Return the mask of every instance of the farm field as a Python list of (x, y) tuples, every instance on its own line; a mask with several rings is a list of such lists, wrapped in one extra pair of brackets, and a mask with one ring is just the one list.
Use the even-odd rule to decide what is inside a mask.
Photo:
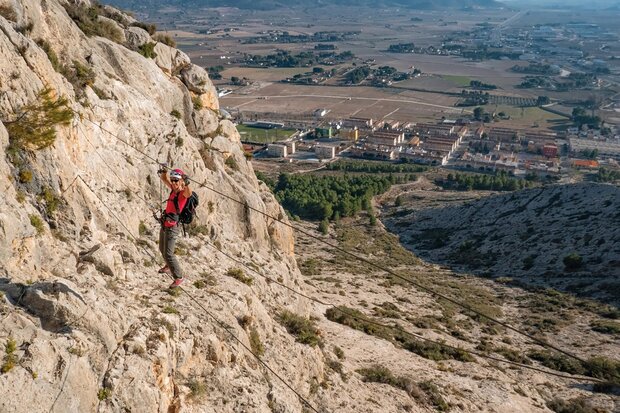
[[(179, 8), (160, 10), (155, 22), (171, 35), (196, 64), (204, 67), (223, 66), (222, 78), (213, 82), (221, 89), (231, 89), (233, 93), (220, 99), (222, 106), (233, 111), (290, 115), (299, 114), (309, 115), (318, 108), (331, 110), (327, 118), (358, 116), (416, 122), (439, 120), (443, 117), (452, 118), (470, 113), (474, 108), (456, 108), (457, 97), (418, 91), (422, 89), (441, 92), (459, 93), (475, 80), (497, 86), (489, 93), (516, 99), (491, 99), (485, 110), (509, 113), (512, 119), (501, 122), (502, 126), (511, 126), (558, 129), (566, 124), (564, 118), (536, 109), (522, 109), (520, 105), (528, 106), (542, 94), (567, 105), (569, 114), (573, 106), (595, 95), (610, 100), (616, 91), (599, 89), (559, 92), (542, 88), (522, 89), (517, 87), (527, 74), (510, 71), (511, 67), (529, 65), (528, 61), (519, 59), (475, 60), (454, 56), (432, 54), (387, 52), (391, 45), (414, 42), (416, 49), (459, 41), (472, 33), (481, 32), (511, 19), (508, 31), (517, 27), (531, 27), (535, 23), (549, 23), (579, 20), (579, 16), (573, 11), (541, 12), (535, 16), (508, 9), (460, 10), (456, 13), (439, 10), (429, 11), (381, 8), (372, 9), (325, 6), (303, 10), (279, 9), (277, 13), (224, 8), (195, 10), (190, 14)], [(423, 71), (420, 77), (392, 83), (393, 88), (343, 87), (342, 77), (336, 76), (323, 82), (321, 86), (282, 83), (283, 79), (311, 71), (313, 67), (321, 67), (325, 70), (344, 69), (340, 73), (363, 65), (390, 66), (401, 72), (411, 72), (414, 68)], [(333, 66), (313, 64), (306, 67), (264, 68), (245, 67), (248, 56), (289, 52), (293, 55), (303, 52), (314, 52), (321, 41), (311, 40), (287, 40), (287, 36), (311, 36), (320, 32), (338, 33), (337, 40), (324, 42), (333, 46), (335, 53), (352, 52), (355, 60)], [(603, 13), (593, 19), (602, 26), (611, 27), (613, 19)], [(234, 77), (247, 80), (250, 86), (238, 87), (230, 80)], [(570, 48), (570, 38), (556, 41), (553, 46)], [(582, 71), (577, 65), (567, 66), (568, 71)], [(605, 113), (607, 119), (617, 119), (613, 112)], [(609, 43), (609, 51), (615, 53), (616, 47)], [(611, 73), (606, 80), (613, 81), (615, 75)], [(592, 53), (596, 52), (596, 44), (592, 43)]]
[(246, 111), (305, 114), (311, 114), (315, 109), (324, 108), (330, 110), (329, 117), (348, 117), (352, 116), (369, 117), (376, 119), (381, 119), (385, 117), (401, 121), (427, 120), (440, 118), (441, 116), (454, 117), (464, 113), (470, 113), (471, 109), (453, 107), (456, 98), (441, 95), (391, 89), (379, 89), (367, 87), (348, 87), (304, 86), (278, 83), (267, 85), (246, 95), (231, 94), (221, 98), (220, 103), (224, 108), (233, 109), (242, 109)]
[(242, 141), (249, 141), (261, 143), (270, 143), (290, 137), (290, 136), (297, 131), (293, 129), (277, 129), (279, 128), (270, 129), (258, 128), (241, 124), (236, 125)]

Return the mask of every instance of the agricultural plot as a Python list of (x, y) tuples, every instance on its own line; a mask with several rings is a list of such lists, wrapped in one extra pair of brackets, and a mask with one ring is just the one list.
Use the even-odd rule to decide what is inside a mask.
[(297, 131), (293, 129), (280, 129), (276, 128), (272, 129), (257, 128), (241, 124), (237, 125), (237, 131), (239, 132), (242, 141), (247, 141), (261, 143), (270, 143), (289, 138), (289, 137)]

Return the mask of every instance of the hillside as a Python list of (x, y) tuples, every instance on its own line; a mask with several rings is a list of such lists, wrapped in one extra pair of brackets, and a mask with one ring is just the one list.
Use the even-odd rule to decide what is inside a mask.
[(429, 261), (449, 266), (457, 271), (472, 272), (497, 278), (507, 277), (531, 286), (555, 288), (583, 296), (594, 297), (616, 305), (620, 305), (620, 214), (618, 208), (620, 204), (620, 187), (612, 185), (584, 183), (573, 185), (550, 186), (505, 194), (485, 195), (478, 193), (439, 191), (406, 191), (402, 195), (403, 206), (386, 210), (383, 220), (388, 228), (399, 235), (402, 242), (418, 255)]

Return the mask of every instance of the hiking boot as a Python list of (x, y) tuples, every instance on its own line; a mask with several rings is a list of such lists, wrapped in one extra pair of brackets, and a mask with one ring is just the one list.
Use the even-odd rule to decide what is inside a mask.
[(171, 271), (168, 265), (166, 265), (157, 271), (159, 272), (157, 273), (162, 273), (171, 274)]
[(184, 282), (184, 278), (175, 278), (173, 282), (171, 283), (169, 287), (170, 289), (178, 287)]

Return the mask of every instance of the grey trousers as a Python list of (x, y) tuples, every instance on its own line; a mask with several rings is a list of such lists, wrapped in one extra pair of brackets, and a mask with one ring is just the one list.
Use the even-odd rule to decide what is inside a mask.
[(180, 233), (180, 229), (178, 225), (171, 227), (161, 227), (159, 235), (159, 249), (174, 278), (183, 278), (182, 271), (175, 255), (175, 246), (177, 237)]

